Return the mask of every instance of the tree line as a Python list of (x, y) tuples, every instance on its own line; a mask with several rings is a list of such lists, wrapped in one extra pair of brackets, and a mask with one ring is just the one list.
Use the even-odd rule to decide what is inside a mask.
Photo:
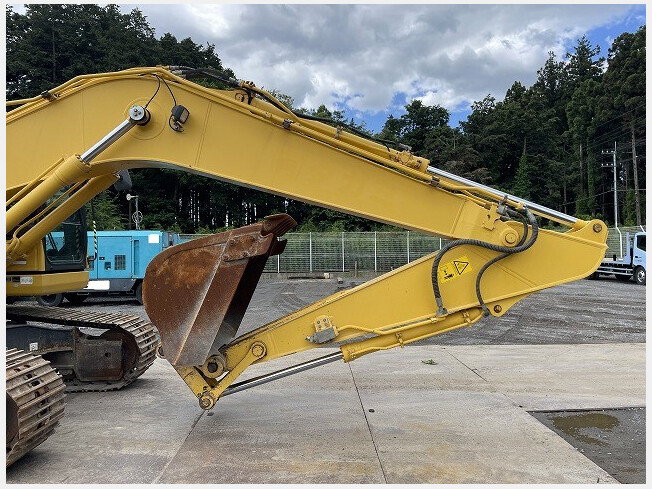
[[(292, 98), (274, 90), (275, 95), (294, 110), (354, 126), (359, 131), (410, 146), (415, 154), (428, 158), (432, 165), (578, 217), (597, 217), (614, 224), (613, 183), (613, 150), (617, 163), (619, 224), (633, 225), (645, 223), (645, 24), (635, 32), (621, 34), (613, 42), (605, 58), (584, 35), (562, 59), (552, 51), (529, 88), (516, 80), (499, 102), (491, 93), (472, 104), (470, 115), (456, 127), (450, 127), (450, 112), (442, 106), (429, 106), (416, 99), (407, 104), (401, 117), (389, 116), (378, 134), (346, 117), (342, 111), (330, 111), (324, 106), (311, 110), (295, 106)], [(171, 64), (214, 68), (235, 77), (235, 73), (223, 65), (213, 44), (200, 45), (189, 38), (179, 40), (168, 32), (159, 37), (138, 8), (123, 14), (116, 5), (31, 5), (21, 14), (6, 6), (7, 100), (31, 97), (81, 74), (121, 70), (132, 67)], [(174, 170), (143, 169), (132, 171), (133, 188), (130, 192), (139, 196), (139, 207), (143, 214), (141, 226), (189, 233), (214, 231), (246, 225), (272, 213), (287, 212), (300, 222), (303, 230), (379, 230), (387, 227), (377, 223), (257, 191)], [(96, 197), (86, 211), (98, 224), (98, 229), (129, 229), (128, 204), (123, 195), (109, 189)], [(216, 87), (210, 80), (199, 81)]]

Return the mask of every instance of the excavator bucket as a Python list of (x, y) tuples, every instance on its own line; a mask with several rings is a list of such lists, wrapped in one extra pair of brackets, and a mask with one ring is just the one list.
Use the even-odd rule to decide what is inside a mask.
[(268, 257), (282, 252), (287, 242), (276, 239), (297, 224), (293, 219), (284, 213), (267, 217), (261, 222), (229, 231), (197, 239), (168, 248), (155, 257), (147, 267), (142, 289), (144, 306), (147, 314), (161, 335), (161, 353), (173, 366), (191, 366), (202, 365), (210, 356), (218, 353), (218, 349), (234, 338), (263, 270)]

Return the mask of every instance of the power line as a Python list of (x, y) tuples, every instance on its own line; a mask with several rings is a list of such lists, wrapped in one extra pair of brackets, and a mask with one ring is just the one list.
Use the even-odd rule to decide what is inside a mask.
[[(594, 145), (599, 144), (599, 142), (611, 140), (615, 138), (616, 139), (621, 136), (630, 134), (630, 129), (625, 129), (619, 128), (607, 132), (594, 139), (592, 144)], [(634, 128), (639, 130), (644, 125), (640, 125)]]
[[(629, 133), (627, 130), (623, 130), (619, 133), (615, 134), (606, 136), (602, 136), (586, 145), (586, 149), (595, 149), (606, 141), (617, 139)], [(574, 149), (569, 150), (559, 146), (558, 148), (560, 152), (575, 157), (576, 153)], [(635, 130), (640, 129), (646, 127), (643, 125), (635, 126)]]
[(596, 128), (600, 127), (610, 122), (620, 118), (624, 116), (626, 114), (645, 106), (645, 104), (641, 104), (627, 111), (623, 112), (619, 115), (612, 118), (596, 126)]
[[(590, 196), (586, 195), (583, 197), (579, 198), (574, 201), (564, 202), (562, 205), (574, 204), (581, 200), (587, 199)], [(603, 195), (613, 193), (613, 189), (608, 191), (602, 192), (601, 193), (593, 194), (594, 197), (602, 196)], [(633, 192), (633, 189), (627, 189), (629, 190), (621, 189), (617, 193), (622, 193)], [(644, 191), (647, 189), (639, 189), (639, 191)]]

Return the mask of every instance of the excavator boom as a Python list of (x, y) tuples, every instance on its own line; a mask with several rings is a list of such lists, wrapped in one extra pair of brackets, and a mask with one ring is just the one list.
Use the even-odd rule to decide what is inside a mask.
[[(263, 378), (247, 385), (233, 383), (248, 366), (322, 345), (336, 345), (340, 352), (270, 377), (275, 378), (341, 358), (347, 362), (368, 353), (403, 345), (474, 323), (486, 315), (501, 316), (514, 304), (535, 291), (588, 276), (599, 266), (606, 248), (606, 228), (602, 222), (581, 220), (433, 168), (428, 161), (411, 153), (294, 112), (251, 83), (228, 80), (233, 90), (214, 90), (189, 81), (199, 71), (184, 67), (156, 67), (77, 77), (37, 98), (21, 101), (7, 115), (7, 230), (15, 230), (8, 241), (8, 275), (20, 276), (38, 265), (42, 237), (68, 214), (114, 182), (121, 171), (148, 167), (175, 168), (452, 240), (439, 251), (350, 290), (342, 291), (237, 338), (237, 329), (268, 256), (283, 251), (278, 238), (294, 223), (289, 216), (273, 216), (261, 223), (167, 249), (149, 265), (142, 288), (146, 311), (161, 333), (161, 354), (173, 365), (206, 410), (222, 396), (261, 382)], [(564, 232), (539, 228), (538, 216), (565, 226)], [(47, 205), (31, 229), (24, 225), (43, 205)], [(47, 204), (62, 189), (69, 193), (58, 205)], [(33, 293), (28, 284), (14, 288), (16, 295)]]

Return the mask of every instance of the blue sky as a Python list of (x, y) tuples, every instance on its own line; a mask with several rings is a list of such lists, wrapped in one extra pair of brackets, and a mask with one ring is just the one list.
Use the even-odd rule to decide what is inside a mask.
[[(343, 110), (347, 116), (378, 132), (389, 115), (400, 116), (406, 103), (418, 97), (427, 105), (439, 104), (449, 110), (453, 128), (468, 116), (470, 104), (490, 94), (500, 101), (515, 80), (529, 87), (536, 79), (536, 73), (553, 50), (561, 60), (580, 36), (585, 35), (607, 55), (610, 42), (622, 32), (633, 32), (646, 22), (645, 4), (516, 4), (322, 5), (276, 4), (162, 4), (141, 3), (119, 5), (124, 13), (139, 7), (159, 37), (168, 31), (180, 39), (190, 37), (197, 44), (213, 43), (224, 65), (234, 70), (237, 76), (294, 97), (295, 107), (316, 108), (323, 103), (331, 110)], [(23, 5), (16, 5), (16, 11), (24, 11)]]
[[(646, 5), (634, 5), (626, 16), (617, 18), (598, 27), (584, 32), (594, 46), (601, 46), (601, 56), (607, 57), (609, 48), (613, 40), (624, 32), (634, 32), (641, 26), (645, 24)], [(376, 132), (381, 130), (384, 123), (390, 114), (397, 118), (406, 112), (402, 110), (384, 110), (374, 114), (369, 113), (360, 115), (343, 107), (339, 107), (344, 110), (348, 117), (352, 117), (358, 122), (364, 121), (369, 128)], [(460, 120), (464, 121), (470, 113), (470, 108), (465, 108), (449, 110), (451, 114), (450, 123), (452, 127), (458, 126)], [(558, 58), (563, 58), (566, 52), (572, 51), (575, 41), (568, 38), (564, 43), (565, 50), (555, 52)], [(392, 105), (405, 106), (408, 102), (406, 94), (400, 93), (395, 95)], [(497, 99), (501, 99), (508, 87), (507, 85), (502, 93), (492, 93)], [(577, 36), (576, 39), (582, 36)]]

